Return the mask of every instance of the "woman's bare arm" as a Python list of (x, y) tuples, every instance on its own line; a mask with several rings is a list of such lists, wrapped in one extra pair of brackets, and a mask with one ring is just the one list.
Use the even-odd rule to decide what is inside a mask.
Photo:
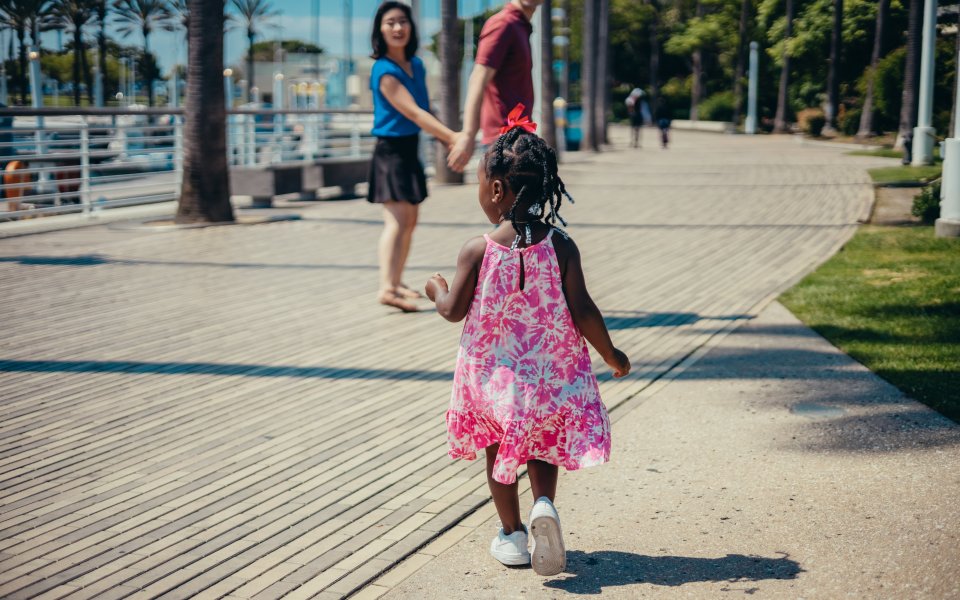
[(442, 142), (449, 147), (455, 141), (456, 133), (447, 127), (429, 112), (421, 108), (410, 93), (397, 78), (391, 75), (385, 75), (380, 78), (380, 91), (395, 109), (419, 127)]

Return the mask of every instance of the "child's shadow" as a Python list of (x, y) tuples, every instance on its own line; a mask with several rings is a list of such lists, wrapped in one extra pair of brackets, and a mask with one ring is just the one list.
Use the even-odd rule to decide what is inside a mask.
[(771, 558), (733, 554), (718, 558), (702, 558), (671, 556), (649, 556), (613, 551), (603, 551), (588, 553), (580, 551), (568, 551), (566, 573), (573, 576), (544, 582), (544, 586), (577, 594), (600, 594), (603, 587), (621, 586), (642, 583), (664, 586), (677, 586), (693, 582), (725, 581), (730, 582), (755, 581), (770, 579), (793, 579), (804, 570), (784, 552), (780, 558)]

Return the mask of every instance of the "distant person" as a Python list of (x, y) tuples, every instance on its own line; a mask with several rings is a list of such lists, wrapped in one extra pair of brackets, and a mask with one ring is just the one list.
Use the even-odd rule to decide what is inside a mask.
[(380, 303), (409, 312), (419, 310), (414, 300), (423, 296), (402, 282), (402, 274), (409, 252), (418, 216), (419, 205), (427, 196), (426, 177), (418, 155), (419, 133), (423, 129), (450, 147), (456, 134), (437, 120), (430, 112), (424, 64), (417, 55), (418, 38), (410, 7), (402, 2), (387, 1), (380, 6), (375, 16), (371, 39), (375, 61), (370, 80), (374, 103), (374, 126), (372, 132), (377, 138), (370, 166), (367, 201), (383, 205), (384, 227), (379, 244), (380, 282), (378, 297)]
[(667, 149), (669, 142), (669, 132), (671, 124), (670, 112), (665, 105), (661, 104), (656, 113), (657, 119), (657, 127), (659, 128), (661, 136), (661, 145), (662, 149)]
[(640, 143), (642, 127), (650, 120), (649, 108), (646, 101), (644, 92), (639, 88), (634, 88), (624, 101), (627, 108), (632, 130), (632, 147), (636, 148), (640, 147)]
[(534, 103), (533, 62), (529, 38), (533, 30), (531, 20), (543, 0), (511, 0), (497, 13), (487, 19), (480, 33), (474, 66), (470, 76), (464, 105), (463, 130), (455, 141), (448, 157), (448, 166), (455, 171), (462, 171), (473, 155), (477, 131), (482, 131), (481, 144), (488, 145), (496, 139), (510, 112), (519, 104), (523, 105), (522, 116), (530, 117)]
[[(489, 549), (493, 557), (505, 565), (531, 565), (539, 575), (554, 575), (564, 570), (566, 559), (559, 517), (554, 504), (560, 465), (570, 471), (607, 462), (610, 451), (610, 423), (600, 396), (585, 338), (620, 378), (630, 373), (629, 358), (613, 345), (602, 316), (586, 289), (577, 245), (554, 224), (563, 221), (558, 212), (566, 190), (558, 174), (556, 153), (540, 138), (517, 125), (501, 136), (481, 159), (478, 170), (479, 204), (489, 221), (498, 227), (488, 234), (469, 240), (460, 252), (452, 285), (437, 273), (426, 283), (426, 292), (444, 318), (454, 323), (466, 318), (460, 344), (450, 405), (447, 415), (448, 451), (452, 458), (476, 459), (478, 453), (485, 453), (488, 483), (502, 526)], [(525, 463), (535, 501), (526, 527), (521, 520), (516, 470)], [(528, 531), (534, 542), (528, 552)]]

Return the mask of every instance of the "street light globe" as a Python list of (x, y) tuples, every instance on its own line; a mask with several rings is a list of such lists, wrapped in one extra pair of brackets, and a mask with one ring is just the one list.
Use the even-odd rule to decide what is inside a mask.
[(39, 57), (39, 53), (36, 51), (30, 51), (28, 55), (29, 59), (32, 60), (37, 60)]
[(233, 71), (231, 68), (227, 68), (223, 70), (223, 73), (224, 77), (232, 77), (233, 73)]
[(274, 77), (276, 81), (281, 81), (285, 78), (284, 77), (283, 73), (276, 73)]

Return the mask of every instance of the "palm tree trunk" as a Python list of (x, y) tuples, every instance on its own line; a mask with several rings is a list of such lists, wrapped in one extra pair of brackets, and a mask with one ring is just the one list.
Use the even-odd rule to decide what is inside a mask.
[(897, 138), (895, 148), (903, 148), (904, 138), (912, 136), (913, 129), (916, 124), (918, 107), (917, 100), (917, 92), (919, 84), (919, 66), (922, 37), (922, 13), (924, 0), (910, 0), (908, 20), (908, 28), (907, 51), (904, 72), (904, 78), (900, 118)]
[[(697, 48), (692, 55), (692, 70), (691, 103), (689, 117), (691, 121), (698, 121), (699, 115), (699, 103), (702, 97), (703, 91), (703, 56), (701, 48)], [(696, 17), (702, 18), (704, 14), (704, 9), (702, 1), (698, 0), (696, 4)]]
[(875, 80), (876, 72), (882, 50), (882, 42), (885, 17), (890, 0), (879, 0), (875, 31), (874, 43), (872, 51), (870, 69), (868, 73), (867, 87), (858, 130), (856, 138), (866, 138), (873, 134), (873, 112)]
[(597, 95), (597, 28), (599, 5), (599, 0), (584, 0), (583, 7), (583, 43), (580, 80), (581, 84), (581, 151), (589, 150), (596, 151), (598, 147), (598, 137), (596, 127)]
[(107, 25), (103, 22), (101, 22), (98, 37), (98, 56), (99, 70), (103, 81), (103, 85), (106, 87), (107, 72), (106, 67), (107, 42), (105, 30)]
[(558, 150), (553, 104), (553, 100), (557, 93), (553, 67), (552, 18), (551, 14), (552, 8), (552, 0), (545, 0), (539, 10), (541, 34), (541, 66), (542, 78), (540, 95), (542, 100), (541, 113), (542, 117), (541, 134), (546, 143), (556, 150)]
[(253, 48), (255, 36), (255, 32), (251, 29), (249, 27), (247, 31), (248, 45), (248, 50), (246, 59), (247, 73), (247, 97), (249, 103), (254, 101), (253, 93), (254, 81), (254, 63)]
[(745, 68), (745, 54), (746, 48), (747, 28), (750, 9), (750, 0), (742, 0), (738, 32), (738, 38), (736, 56), (736, 62), (734, 80), (734, 95), (733, 118), (734, 126), (739, 125), (742, 111), (743, 97), (743, 83)]
[[(439, 107), (440, 121), (455, 131), (460, 129), (459, 106), (460, 72), (462, 53), (459, 43), (462, 38), (462, 30), (458, 23), (457, 0), (441, 0), (440, 58), (441, 62), (440, 95)], [(442, 143), (436, 142), (435, 169), (438, 182), (463, 184), (463, 174), (452, 171), (447, 165), (447, 152)]]
[(152, 64), (148, 61), (148, 57), (152, 57), (149, 44), (149, 32), (146, 30), (143, 31), (144, 41), (144, 78), (147, 89), (148, 106), (153, 108), (154, 104), (153, 73)]
[(787, 107), (789, 80), (790, 64), (790, 56), (787, 48), (787, 44), (792, 36), (794, 15), (794, 0), (786, 0), (786, 28), (781, 62), (782, 62), (778, 94), (777, 106), (774, 123), (774, 133), (784, 133), (788, 131), (787, 120)]
[(86, 85), (88, 102), (92, 106), (94, 103), (94, 93), (92, 76), (86, 50), (86, 46), (82, 42), (81, 59), (81, 69), (83, 78)]
[(17, 30), (19, 46), (19, 60), (18, 85), (20, 96), (20, 103), (25, 106), (27, 103), (26, 97), (27, 81), (26, 69), (27, 71), (27, 54), (25, 38), (25, 28), (21, 25)]
[(825, 114), (826, 120), (825, 129), (836, 131), (839, 108), (839, 63), (842, 52), (842, 34), (843, 0), (833, 0), (833, 22), (827, 86), (828, 99)]
[(189, 0), (188, 5), (190, 10), (188, 76), (183, 135), (184, 147), (182, 185), (176, 218), (176, 223), (223, 222), (234, 221), (234, 216), (231, 204), (226, 145), (226, 113), (223, 74), (223, 40), (225, 0)]
[(610, 63), (609, 23), (610, 11), (610, 0), (600, 0), (597, 23), (597, 61), (596, 72), (597, 76), (596, 103), (597, 108), (595, 113), (596, 123), (596, 134), (598, 146), (608, 143), (607, 127), (609, 113), (611, 106)]
[(75, 25), (74, 28), (74, 56), (72, 72), (74, 103), (75, 106), (80, 106), (80, 102), (81, 94), (80, 90), (81, 70), (82, 36), (81, 29)]
[(659, 107), (659, 63), (660, 53), (659, 30), (659, 8), (654, 4), (656, 11), (653, 19), (650, 24), (649, 35), (649, 47), (650, 97), (650, 108), (652, 116), (656, 115)]

